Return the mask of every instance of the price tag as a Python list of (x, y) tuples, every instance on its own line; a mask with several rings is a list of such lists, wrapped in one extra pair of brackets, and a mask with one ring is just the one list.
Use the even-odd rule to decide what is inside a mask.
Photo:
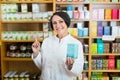
[(115, 36), (103, 36), (102, 39), (104, 41), (114, 41), (115, 40)]

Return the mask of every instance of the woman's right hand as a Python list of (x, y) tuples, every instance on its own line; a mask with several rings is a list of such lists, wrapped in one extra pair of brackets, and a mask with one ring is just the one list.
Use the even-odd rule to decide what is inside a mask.
[(39, 43), (36, 39), (35, 41), (32, 45), (33, 57), (35, 58), (38, 54), (40, 50), (40, 41)]

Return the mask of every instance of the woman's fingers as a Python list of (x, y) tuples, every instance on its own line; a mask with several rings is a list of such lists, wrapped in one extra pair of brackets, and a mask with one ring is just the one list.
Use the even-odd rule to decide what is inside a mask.
[(69, 57), (66, 59), (66, 64), (69, 65), (73, 65), (74, 61), (74, 59)]
[(38, 48), (39, 46), (40, 48), (40, 44), (37, 40), (37, 38), (34, 43), (33, 42), (32, 47)]

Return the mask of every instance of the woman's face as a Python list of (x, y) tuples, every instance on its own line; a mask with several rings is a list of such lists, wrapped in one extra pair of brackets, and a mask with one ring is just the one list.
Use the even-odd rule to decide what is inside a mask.
[(67, 35), (68, 35), (68, 30), (67, 26), (65, 22), (62, 18), (57, 15), (54, 15), (52, 19), (53, 28), (56, 33), (57, 33), (58, 37), (62, 38), (63, 37)]

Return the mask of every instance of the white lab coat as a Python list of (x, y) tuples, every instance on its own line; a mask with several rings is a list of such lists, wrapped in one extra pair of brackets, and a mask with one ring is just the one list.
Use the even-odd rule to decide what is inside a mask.
[[(67, 36), (61, 39), (61, 41), (58, 40), (60, 39), (55, 36), (50, 37), (45, 39), (42, 44), (41, 49), (41, 53), (40, 51), (39, 55), (35, 58), (34, 59), (32, 54), (32, 58), (37, 67), (42, 70), (42, 72), (40, 80), (71, 80), (74, 78), (72, 77), (80, 76), (81, 72), (82, 74), (84, 59), (83, 52), (83, 48), (81, 42), (78, 40), (74, 38), (71, 35), (67, 35)], [(75, 64), (74, 62), (73, 66), (71, 70), (68, 70), (66, 64), (65, 65), (66, 60), (67, 48), (67, 44), (70, 43), (77, 43), (79, 47), (78, 48), (78, 57), (79, 58), (75, 59)]]

